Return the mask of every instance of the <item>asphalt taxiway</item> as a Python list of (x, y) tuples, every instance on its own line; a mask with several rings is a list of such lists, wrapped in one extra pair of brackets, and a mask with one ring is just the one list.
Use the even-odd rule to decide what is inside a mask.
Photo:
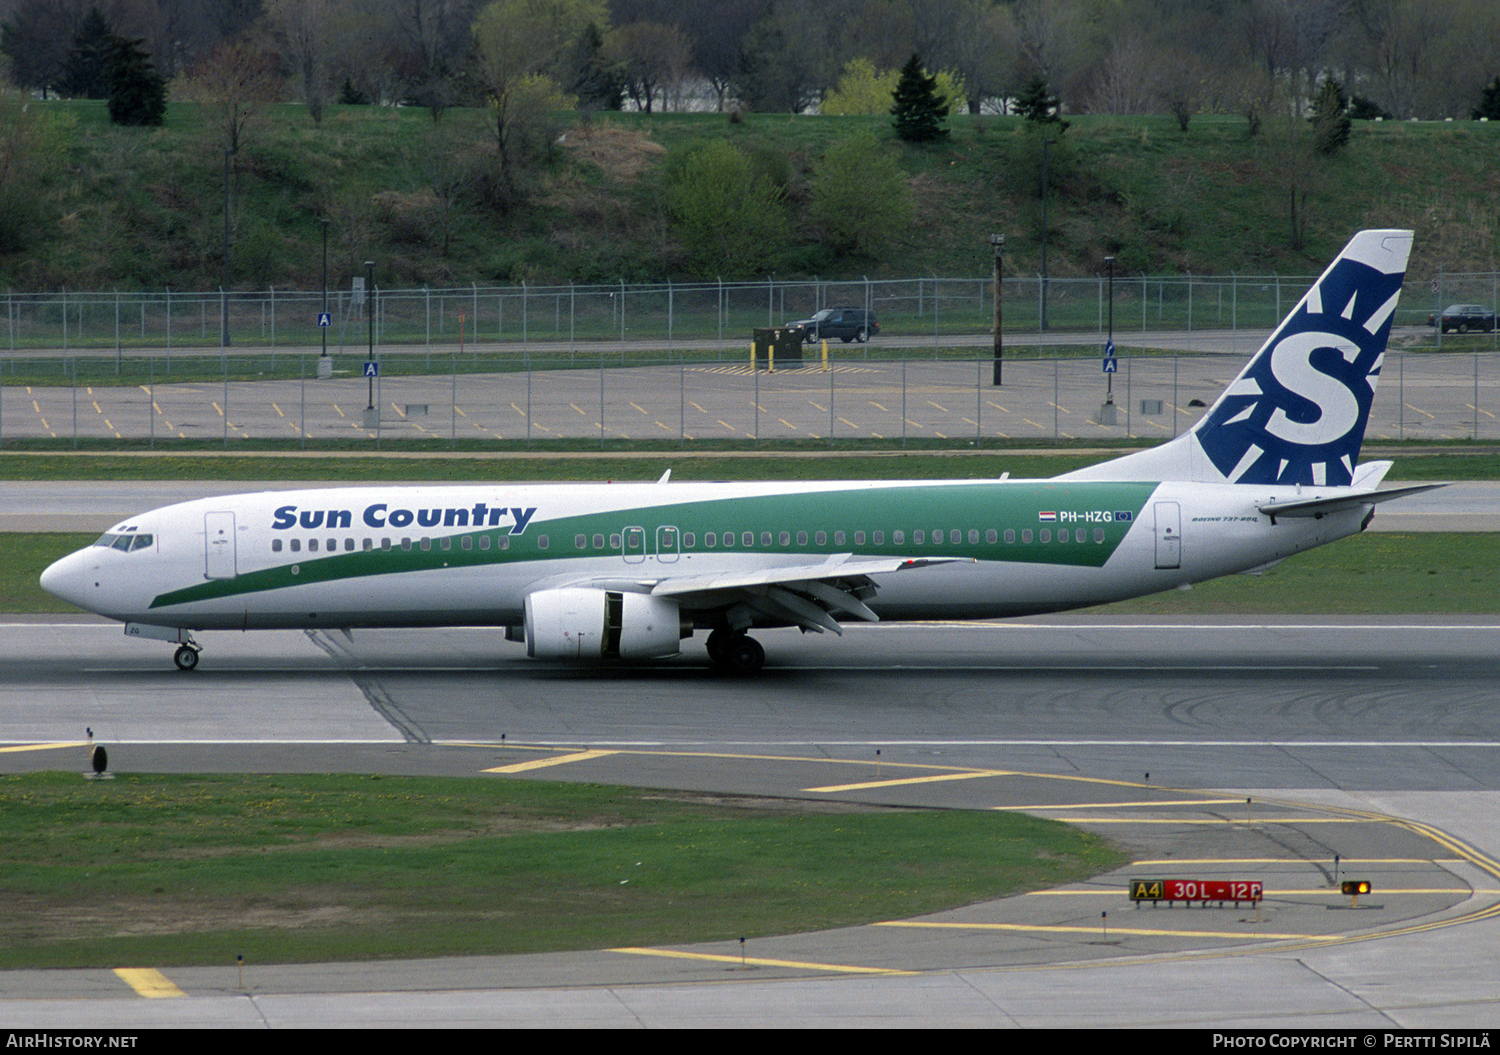
[[(1491, 968), (1500, 937), (1500, 716), (1493, 704), (1500, 619), (1200, 620), (1104, 619), (1083, 615), (1006, 623), (854, 627), (841, 639), (768, 632), (769, 667), (753, 680), (720, 677), (697, 654), (614, 672), (533, 665), (494, 631), (203, 634), (204, 663), (190, 676), (171, 668), (169, 651), (95, 619), (7, 619), (0, 651), (0, 770), (82, 768), (86, 725), (122, 770), (468, 773), (479, 779), (561, 778), (821, 801), (1028, 810), (1104, 831), (1132, 850), (1131, 867), (1081, 885), (881, 925), (720, 945), (436, 961), (185, 969), (0, 973), (0, 1007), (8, 1024), (41, 1027), (190, 1025), (1134, 1025), (1450, 1027), (1500, 1024), (1500, 984)], [(1131, 908), (1124, 891), (1131, 875), (1179, 872), (1262, 880), (1268, 895), (1260, 908)], [(1335, 853), (1345, 873), (1374, 881), (1377, 895), (1354, 907), (1333, 888)]]

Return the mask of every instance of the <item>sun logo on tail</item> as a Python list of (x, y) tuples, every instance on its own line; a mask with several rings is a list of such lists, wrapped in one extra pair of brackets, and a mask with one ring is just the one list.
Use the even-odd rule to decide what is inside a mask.
[(1226, 480), (1239, 483), (1341, 485), (1350, 483), (1365, 431), (1404, 275), (1404, 251), (1399, 272), (1387, 273), (1347, 251), (1322, 276), (1237, 379), (1216, 402), (1194, 434), (1206, 455)]

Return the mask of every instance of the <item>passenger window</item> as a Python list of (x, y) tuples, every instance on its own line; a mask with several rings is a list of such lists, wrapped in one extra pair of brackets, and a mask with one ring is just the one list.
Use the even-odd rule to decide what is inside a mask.
[(445, 536), (440, 539), (440, 549), (444, 551), (449, 551), (451, 548), (451, 537)]
[(346, 552), (351, 552), (355, 550), (355, 540), (352, 538), (346, 538), (344, 542), (344, 548)]
[(712, 532), (706, 532), (704, 538), (705, 546), (708, 548), (714, 548), (716, 545), (716, 533)]
[(299, 552), (301, 547), (300, 539), (292, 539), (290, 542), (290, 548), (292, 552)]
[(373, 540), (367, 537), (363, 539), (362, 548), (365, 551), (370, 551), (373, 547)]
[(587, 537), (583, 534), (579, 534), (575, 536), (575, 548), (579, 550), (583, 550), (587, 548)]
[(1033, 531), (1030, 529), (1023, 529), (1021, 536), (1023, 544), (1030, 544), (1033, 540)]
[(272, 552), (281, 552), (283, 547), (281, 539), (277, 538), (272, 540), (271, 548)]
[(900, 530), (893, 531), (893, 543), (899, 545), (904, 544), (905, 540), (904, 532)]
[[(390, 538), (386, 537), (381, 539), (381, 549), (384, 551), (389, 551), (392, 547), (392, 542)], [(295, 542), (293, 547), (295, 550)]]
[(1105, 530), (1101, 527), (1096, 527), (1094, 530), (1094, 542), (1097, 544), (1103, 544), (1105, 537)]
[(612, 533), (610, 536), (610, 548), (617, 550), (621, 549), (623, 544), (621, 534), (617, 533)]
[(881, 529), (873, 532), (872, 537), (874, 544), (879, 545), (884, 545), (884, 533)]
[(405, 551), (410, 551), (412, 547), (412, 540), (408, 537), (403, 537), (400, 544), (402, 549)]
[(817, 546), (822, 546), (826, 545), (827, 535), (825, 531), (818, 531), (815, 537)]
[(461, 541), (461, 548), (466, 551), (472, 550), (473, 541), (471, 536), (464, 536)]
[(754, 544), (754, 532), (746, 531), (741, 534), (741, 543), (743, 548), (751, 548)]
[(921, 530), (917, 530), (913, 532), (913, 543), (917, 545), (925, 544), (925, 532)]
[(547, 550), (550, 545), (549, 536), (545, 534), (537, 536), (537, 548), (541, 550)]
[(992, 545), (996, 543), (998, 539), (997, 530), (992, 528), (986, 530), (986, 543)]
[(791, 540), (790, 532), (786, 531), (779, 532), (779, 544), (782, 546), (786, 546), (790, 544), (790, 538)]
[(430, 551), (432, 546), (430, 537), (424, 537), (420, 539), (420, 548), (425, 551)]
[(768, 547), (772, 545), (772, 532), (768, 531), (763, 531), (761, 534), (761, 546)]
[(1015, 540), (1015, 529), (1006, 529), (1004, 535), (1005, 544), (1014, 544)]
[(971, 529), (969, 532), (969, 538), (968, 540), (970, 545), (977, 545), (979, 541), (979, 533), (977, 529)]
[(479, 537), (479, 550), (488, 550), (490, 547), (490, 537), (487, 535), (483, 535)]
[(605, 537), (602, 533), (598, 533), (593, 536), (592, 543), (594, 549), (601, 550), (605, 547)]
[(683, 536), (683, 548), (692, 549), (696, 547), (696, 537), (694, 532), (685, 532)]
[(308, 548), (309, 552), (317, 552), (319, 549), (319, 539), (313, 538), (308, 541)]
[(1051, 533), (1050, 529), (1040, 529), (1039, 534), (1039, 542), (1044, 544), (1051, 542)]
[(804, 531), (799, 531), (797, 534), (797, 545), (804, 546), (807, 544), (808, 534)]
[[(866, 536), (864, 530), (854, 532), (854, 544), (860, 546), (864, 545)], [(838, 544), (843, 544), (843, 531), (836, 534), (836, 540)]]

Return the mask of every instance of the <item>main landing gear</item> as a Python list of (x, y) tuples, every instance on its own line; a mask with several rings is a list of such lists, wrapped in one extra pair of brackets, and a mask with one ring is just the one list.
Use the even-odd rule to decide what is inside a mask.
[(762, 646), (743, 632), (720, 628), (711, 632), (706, 643), (707, 652), (714, 665), (729, 672), (740, 674), (754, 673), (763, 667), (765, 660), (765, 652)]
[(186, 671), (192, 671), (197, 667), (201, 650), (200, 647), (184, 644), (177, 649), (174, 655), (174, 661), (179, 670)]

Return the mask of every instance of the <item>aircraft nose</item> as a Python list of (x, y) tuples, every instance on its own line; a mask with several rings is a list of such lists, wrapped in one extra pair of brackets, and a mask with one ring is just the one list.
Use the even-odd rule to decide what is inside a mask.
[(88, 608), (85, 599), (89, 572), (86, 551), (77, 551), (54, 562), (44, 570), (40, 577), (40, 585), (45, 591), (62, 600), (82, 608)]

